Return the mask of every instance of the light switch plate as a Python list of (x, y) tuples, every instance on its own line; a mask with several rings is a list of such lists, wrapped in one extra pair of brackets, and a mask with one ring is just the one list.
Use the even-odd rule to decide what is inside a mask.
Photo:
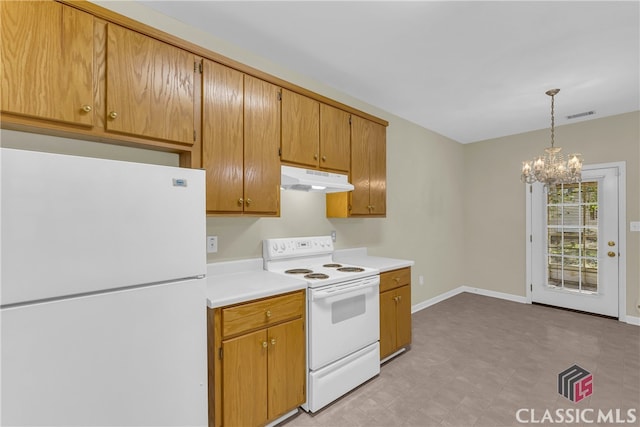
[(630, 231), (635, 232), (640, 232), (640, 221), (634, 221), (630, 222)]
[(217, 236), (207, 236), (207, 253), (217, 253), (218, 249), (218, 243)]

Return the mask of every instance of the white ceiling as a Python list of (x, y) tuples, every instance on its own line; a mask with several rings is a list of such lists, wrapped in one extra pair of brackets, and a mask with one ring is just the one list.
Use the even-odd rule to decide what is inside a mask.
[[(140, 1), (145, 5), (375, 106), (460, 142), (466, 143), (550, 127), (550, 99), (544, 92), (552, 88), (562, 89), (555, 99), (556, 125), (640, 110), (640, 1), (619, 2), (598, 1), (303, 1)], [(565, 116), (593, 110), (595, 114), (585, 118), (569, 120)]]

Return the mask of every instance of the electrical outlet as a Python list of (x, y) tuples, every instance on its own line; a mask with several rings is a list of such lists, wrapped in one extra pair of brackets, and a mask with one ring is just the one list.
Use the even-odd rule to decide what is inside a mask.
[(424, 284), (424, 277), (425, 276), (421, 275), (419, 277), (419, 285), (423, 286)]
[(331, 232), (331, 237), (333, 242), (336, 242), (336, 231), (334, 230), (332, 231)]
[(210, 253), (217, 253), (218, 249), (218, 241), (217, 236), (207, 236), (207, 252)]
[(633, 221), (631, 222), (630, 223), (630, 231), (635, 232), (639, 232), (640, 230), (640, 221)]

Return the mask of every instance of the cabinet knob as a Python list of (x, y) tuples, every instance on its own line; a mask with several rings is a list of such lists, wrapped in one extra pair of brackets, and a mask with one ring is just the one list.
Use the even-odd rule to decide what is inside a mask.
[(112, 111), (109, 113), (109, 117), (112, 119), (116, 119), (118, 117), (118, 113), (114, 111)]
[(316, 154), (314, 154), (313, 158), (314, 156), (314, 160), (317, 160), (318, 159), (318, 155)]
[(398, 277), (394, 277), (393, 280), (397, 283), (401, 282), (400, 281), (400, 278)]
[(396, 303), (398, 302), (399, 298), (400, 297), (396, 296), (393, 298)]
[(266, 313), (265, 312), (267, 318), (269, 318), (273, 315), (272, 314), (270, 310), (267, 310)]
[(239, 198), (238, 201), (238, 205), (242, 206), (244, 204), (244, 200), (243, 198)]
[(327, 157), (326, 159), (326, 156), (322, 156), (322, 161), (326, 161)]
[(92, 111), (92, 107), (90, 105), (86, 105), (86, 104), (81, 107), (81, 109), (82, 111), (88, 113)]
[(265, 348), (267, 348), (268, 344), (267, 341), (263, 341), (262, 343), (262, 347)]
[(246, 201), (245, 201), (247, 206), (248, 206), (252, 203), (252, 199), (248, 198), (247, 197)]
[(274, 338), (271, 339), (271, 344), (272, 346), (276, 344), (276, 339)]

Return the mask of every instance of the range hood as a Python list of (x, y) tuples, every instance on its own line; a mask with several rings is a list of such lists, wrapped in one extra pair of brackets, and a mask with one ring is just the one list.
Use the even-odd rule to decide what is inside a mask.
[(281, 168), (281, 188), (287, 190), (293, 190), (311, 192), (330, 193), (351, 191), (355, 188), (348, 181), (347, 175), (323, 171), (287, 166), (282, 165)]

